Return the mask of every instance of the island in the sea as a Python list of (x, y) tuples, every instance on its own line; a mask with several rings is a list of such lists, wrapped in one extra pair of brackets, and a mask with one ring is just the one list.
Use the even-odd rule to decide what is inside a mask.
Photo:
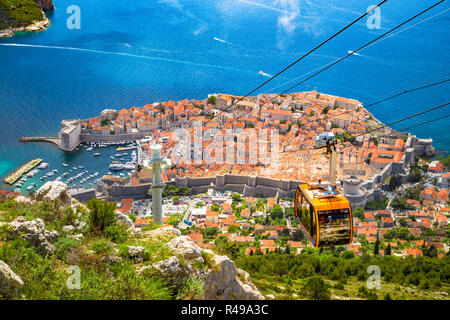
[(45, 14), (44, 11), (54, 10), (53, 0), (23, 0), (19, 1), (11, 0), (0, 0), (0, 38), (5, 37), (10, 37), (14, 36), (14, 32), (25, 31), (40, 31), (45, 30), (50, 23)]

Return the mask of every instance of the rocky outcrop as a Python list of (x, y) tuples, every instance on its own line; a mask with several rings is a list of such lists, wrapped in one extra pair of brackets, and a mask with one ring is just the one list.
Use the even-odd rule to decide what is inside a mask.
[(81, 221), (77, 219), (76, 218), (72, 225), (69, 225), (63, 226), (62, 231), (69, 235), (72, 235), (78, 232), (81, 232), (86, 231), (87, 224), (83, 221)]
[[(150, 269), (159, 273), (172, 281), (175, 285), (180, 286), (187, 277), (195, 276), (203, 280), (204, 284), (204, 289), (203, 298), (210, 300), (260, 300), (265, 299), (251, 282), (248, 273), (237, 268), (232, 260), (225, 256), (221, 256), (215, 255), (211, 250), (203, 250), (199, 247), (187, 236), (179, 236), (169, 241), (166, 246), (176, 255), (152, 265), (143, 267), (139, 272)], [(207, 265), (207, 268), (193, 268), (194, 263), (203, 263)]]
[(17, 296), (19, 290), (24, 284), (21, 278), (13, 272), (11, 268), (7, 264), (0, 260), (0, 298), (13, 298)]
[(56, 231), (50, 231), (46, 229), (43, 221), (39, 218), (31, 221), (26, 221), (21, 215), (17, 219), (9, 224), (14, 228), (12, 232), (19, 234), (20, 237), (28, 242), (32, 246), (36, 248), (38, 252), (44, 255), (55, 252), (56, 250), (55, 246), (52, 244), (60, 234)]
[(14, 32), (22, 32), (20, 31), (34, 32), (46, 30), (46, 29), (50, 24), (50, 20), (49, 20), (44, 16), (42, 20), (38, 21), (35, 21), (30, 24), (26, 26), (21, 27), (9, 28), (1, 30), (0, 31), (0, 38), (10, 37), (14, 37)]
[(14, 37), (14, 33), (13, 29), (3, 29), (5, 30), (0, 30), (0, 38)]
[(134, 224), (132, 220), (125, 214), (119, 211), (115, 211), (116, 219), (120, 224), (124, 225), (127, 229), (134, 228)]
[(180, 256), (189, 261), (192, 260), (203, 262), (201, 247), (200, 249), (189, 237), (185, 236), (180, 236), (169, 241), (166, 245), (172, 252)]
[(102, 262), (112, 265), (114, 265), (123, 261), (122, 257), (121, 257), (117, 255), (108, 255), (102, 258)]
[(144, 261), (146, 250), (144, 247), (140, 246), (129, 246), (128, 248), (128, 252), (129, 258), (138, 263)]
[(54, 6), (52, 0), (35, 0), (35, 1), (41, 9), (45, 11), (52, 10), (54, 9)]
[(47, 181), (43, 186), (39, 188), (36, 194), (36, 200), (45, 200), (52, 201), (57, 199), (65, 203), (69, 203), (71, 198), (68, 192), (68, 187), (65, 183), (58, 181)]
[(19, 203), (26, 203), (31, 204), (32, 202), (32, 200), (30, 198), (20, 195), (16, 197), (15, 196), (14, 200)]
[[(153, 269), (153, 270), (158, 272), (173, 284), (179, 287), (182, 287), (183, 282), (186, 278), (195, 274), (197, 272), (192, 268), (191, 264), (181, 265), (179, 258), (175, 256), (173, 256), (168, 259), (159, 262), (149, 266), (149, 269)], [(145, 266), (141, 271), (141, 272), (147, 268)]]
[(158, 228), (154, 230), (148, 231), (143, 231), (141, 235), (142, 238), (149, 241), (158, 240), (166, 241), (170, 240), (175, 237), (177, 237), (181, 235), (181, 231), (172, 227), (166, 227), (162, 228)]
[(208, 300), (263, 300), (264, 298), (254, 285), (249, 281), (249, 276), (245, 271), (239, 270), (239, 271), (245, 282), (238, 279), (238, 270), (233, 261), (226, 256), (221, 256), (215, 255), (212, 259), (214, 264), (213, 268), (207, 273), (205, 277), (204, 298)]

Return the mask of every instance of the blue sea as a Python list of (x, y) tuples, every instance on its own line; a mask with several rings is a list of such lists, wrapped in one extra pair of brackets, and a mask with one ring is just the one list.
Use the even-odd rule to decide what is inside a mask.
[[(106, 173), (112, 148), (97, 158), (83, 149), (73, 153), (63, 153), (53, 145), (42, 143), (21, 143), (17, 140), (24, 135), (57, 135), (62, 119), (93, 117), (106, 108), (128, 108), (154, 102), (190, 98), (204, 99), (209, 93), (245, 94), (357, 17), (379, 1), (291, 0), (176, 0), (142, 1), (102, 0), (90, 1), (54, 0), (55, 12), (47, 14), (52, 24), (46, 31), (35, 33), (21, 33), (12, 38), (0, 39), (0, 177), (5, 175), (27, 161), (39, 157), (61, 172), (65, 171), (61, 165), (63, 161), (71, 167), (82, 165), (92, 172)], [(315, 89), (321, 92), (357, 99), (368, 104), (403, 89), (420, 85), (431, 79), (445, 79), (449, 76), (450, 28), (449, 4), (445, 2), (405, 26), (406, 30), (367, 48), (293, 90), (297, 92)], [(428, 0), (398, 1), (391, 0), (382, 5), (379, 14), (380, 28), (369, 29), (365, 18), (262, 88), (258, 92), (281, 92), (313, 70), (345, 55), (434, 3)], [(369, 109), (380, 120), (387, 123), (449, 101), (449, 83), (399, 97)], [(449, 118), (411, 129), (414, 134), (426, 138), (433, 138), (435, 147), (443, 153), (450, 151)], [(450, 113), (447, 107), (394, 126), (397, 130)], [(75, 4), (80, 8), (80, 29), (68, 29), (67, 21), (72, 12), (66, 9)]]

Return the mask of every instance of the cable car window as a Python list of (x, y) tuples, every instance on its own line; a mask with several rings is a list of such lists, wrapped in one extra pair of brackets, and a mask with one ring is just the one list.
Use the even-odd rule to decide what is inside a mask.
[(327, 210), (318, 212), (319, 225), (319, 237), (320, 245), (336, 245), (347, 244), (350, 242), (351, 232), (351, 227), (350, 214), (349, 209), (336, 209), (334, 210)]
[(300, 198), (298, 211), (300, 215), (300, 220), (304, 227), (311, 237), (315, 240), (316, 230), (317, 225), (316, 224), (316, 220), (314, 212), (314, 208), (303, 194), (301, 194), (301, 198)]

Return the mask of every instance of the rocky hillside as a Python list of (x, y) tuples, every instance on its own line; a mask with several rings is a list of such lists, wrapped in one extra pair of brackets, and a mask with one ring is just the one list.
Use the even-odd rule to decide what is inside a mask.
[[(0, 203), (0, 298), (7, 299), (265, 299), (250, 281), (248, 273), (237, 268), (229, 258), (198, 247), (190, 238), (183, 236), (178, 229), (150, 227), (146, 230), (136, 231), (129, 217), (115, 210), (115, 205), (94, 200), (84, 205), (71, 198), (67, 192), (67, 186), (59, 182), (48, 182), (38, 190), (34, 199), (22, 196)], [(80, 282), (75, 278), (78, 273)]]
[(42, 10), (53, 10), (54, 8), (52, 0), (0, 0), (0, 37), (9, 37), (14, 35), (14, 31), (37, 31), (44, 30), (50, 23)]

